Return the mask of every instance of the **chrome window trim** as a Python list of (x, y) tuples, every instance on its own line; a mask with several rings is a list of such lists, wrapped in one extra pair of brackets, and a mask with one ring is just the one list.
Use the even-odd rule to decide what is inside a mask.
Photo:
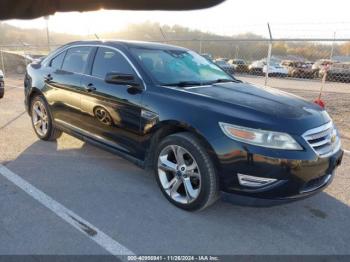
[[(100, 44), (73, 44), (64, 48), (58, 52), (53, 54), (55, 55), (52, 57), (50, 56), (46, 58), (48, 59), (44, 61), (44, 65), (48, 67), (50, 63), (52, 59), (53, 59), (62, 53), (66, 51), (71, 48), (80, 47), (102, 47), (110, 49), (116, 51), (123, 56), (141, 80), (144, 86), (144, 90), (147, 90), (147, 86), (139, 71), (138, 71), (136, 67), (126, 55), (124, 52), (117, 48), (106, 45)], [(77, 74), (86, 75), (86, 74), (81, 73), (77, 73)], [(91, 75), (87, 75), (93, 77), (95, 77)]]
[(311, 134), (313, 134), (321, 132), (326, 130), (334, 126), (332, 121), (331, 121), (327, 123), (318, 127), (310, 129), (303, 133), (303, 137), (305, 137)]

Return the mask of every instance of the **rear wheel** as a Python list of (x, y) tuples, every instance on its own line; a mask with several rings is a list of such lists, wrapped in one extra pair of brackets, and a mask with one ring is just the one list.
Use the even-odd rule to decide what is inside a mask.
[(52, 119), (47, 104), (43, 98), (42, 96), (37, 96), (32, 99), (31, 106), (31, 116), (33, 128), (36, 134), (40, 139), (48, 141), (56, 140), (57, 138), (61, 136), (62, 132), (54, 127), (52, 123)]
[(3, 98), (4, 96), (5, 91), (4, 88), (0, 88), (0, 98)]
[(157, 182), (162, 192), (169, 201), (178, 207), (187, 210), (197, 210), (206, 208), (217, 200), (218, 196), (218, 180), (213, 163), (205, 149), (197, 138), (190, 133), (185, 132), (168, 136), (160, 143), (156, 151), (155, 172)]

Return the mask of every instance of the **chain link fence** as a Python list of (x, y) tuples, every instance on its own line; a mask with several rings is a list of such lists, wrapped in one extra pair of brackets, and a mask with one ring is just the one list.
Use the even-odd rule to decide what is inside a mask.
[[(187, 39), (185, 40), (161, 40), (161, 42), (182, 46), (196, 51), (219, 65), (225, 70), (238, 76), (243, 75), (248, 75), (266, 77), (268, 85), (268, 79), (276, 77), (287, 78), (293, 78), (311, 80), (323, 79), (327, 82), (342, 83), (350, 83), (350, 43), (334, 40), (330, 43), (325, 41), (311, 42), (307, 40), (298, 39), (297, 41), (282, 41), (254, 39), (238, 40), (221, 40)], [(32, 61), (48, 54), (49, 50), (55, 49), (58, 45), (45, 46), (23, 45), (4, 45), (0, 47), (0, 69), (5, 73), (11, 73), (23, 74), (25, 70), (26, 65)], [(271, 53), (268, 52), (271, 47)]]
[(25, 73), (26, 66), (35, 60), (47, 55), (50, 52), (47, 46), (22, 45), (2, 45), (0, 48), (0, 69), (3, 71), (4, 75), (9, 75), (16, 74), (20, 75)]

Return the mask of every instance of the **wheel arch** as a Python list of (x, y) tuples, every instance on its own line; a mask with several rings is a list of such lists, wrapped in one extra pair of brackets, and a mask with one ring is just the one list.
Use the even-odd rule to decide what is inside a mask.
[(38, 88), (34, 87), (33, 86), (27, 96), (27, 104), (26, 102), (27, 110), (28, 114), (30, 114), (30, 108), (32, 101), (34, 97), (39, 95), (42, 96), (45, 101), (46, 102), (47, 102), (45, 97), (41, 90)]

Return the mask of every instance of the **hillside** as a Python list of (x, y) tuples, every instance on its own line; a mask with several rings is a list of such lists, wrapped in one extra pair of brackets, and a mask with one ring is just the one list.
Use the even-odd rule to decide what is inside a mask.
[[(266, 57), (268, 45), (266, 41), (235, 41), (236, 38), (243, 39), (262, 39), (262, 37), (251, 33), (231, 36), (232, 37), (203, 32), (180, 26), (161, 26), (157, 23), (146, 22), (141, 24), (131, 24), (123, 30), (116, 32), (105, 33), (97, 36), (95, 35), (84, 36), (50, 32), (50, 42), (52, 45), (51, 49), (59, 45), (72, 41), (86, 39), (96, 39), (96, 37), (104, 39), (124, 39), (150, 41), (160, 41), (182, 46), (204, 53), (210, 53), (217, 57), (236, 57), (243, 58), (249, 61)], [(44, 49), (47, 45), (46, 30), (32, 29), (24, 29), (12, 26), (5, 23), (0, 23), (0, 45), (5, 45), (4, 49), (11, 45), (27, 45), (42, 46), (38, 49)], [(281, 56), (290, 55), (301, 56), (309, 60), (315, 60), (321, 58), (329, 58), (331, 51), (331, 45), (324, 43), (296, 42), (279, 42), (273, 44), (273, 55)], [(335, 44), (334, 53), (335, 56), (349, 55), (350, 51), (350, 43)], [(32, 48), (28, 46), (25, 48)], [(203, 41), (198, 40), (203, 39)]]

